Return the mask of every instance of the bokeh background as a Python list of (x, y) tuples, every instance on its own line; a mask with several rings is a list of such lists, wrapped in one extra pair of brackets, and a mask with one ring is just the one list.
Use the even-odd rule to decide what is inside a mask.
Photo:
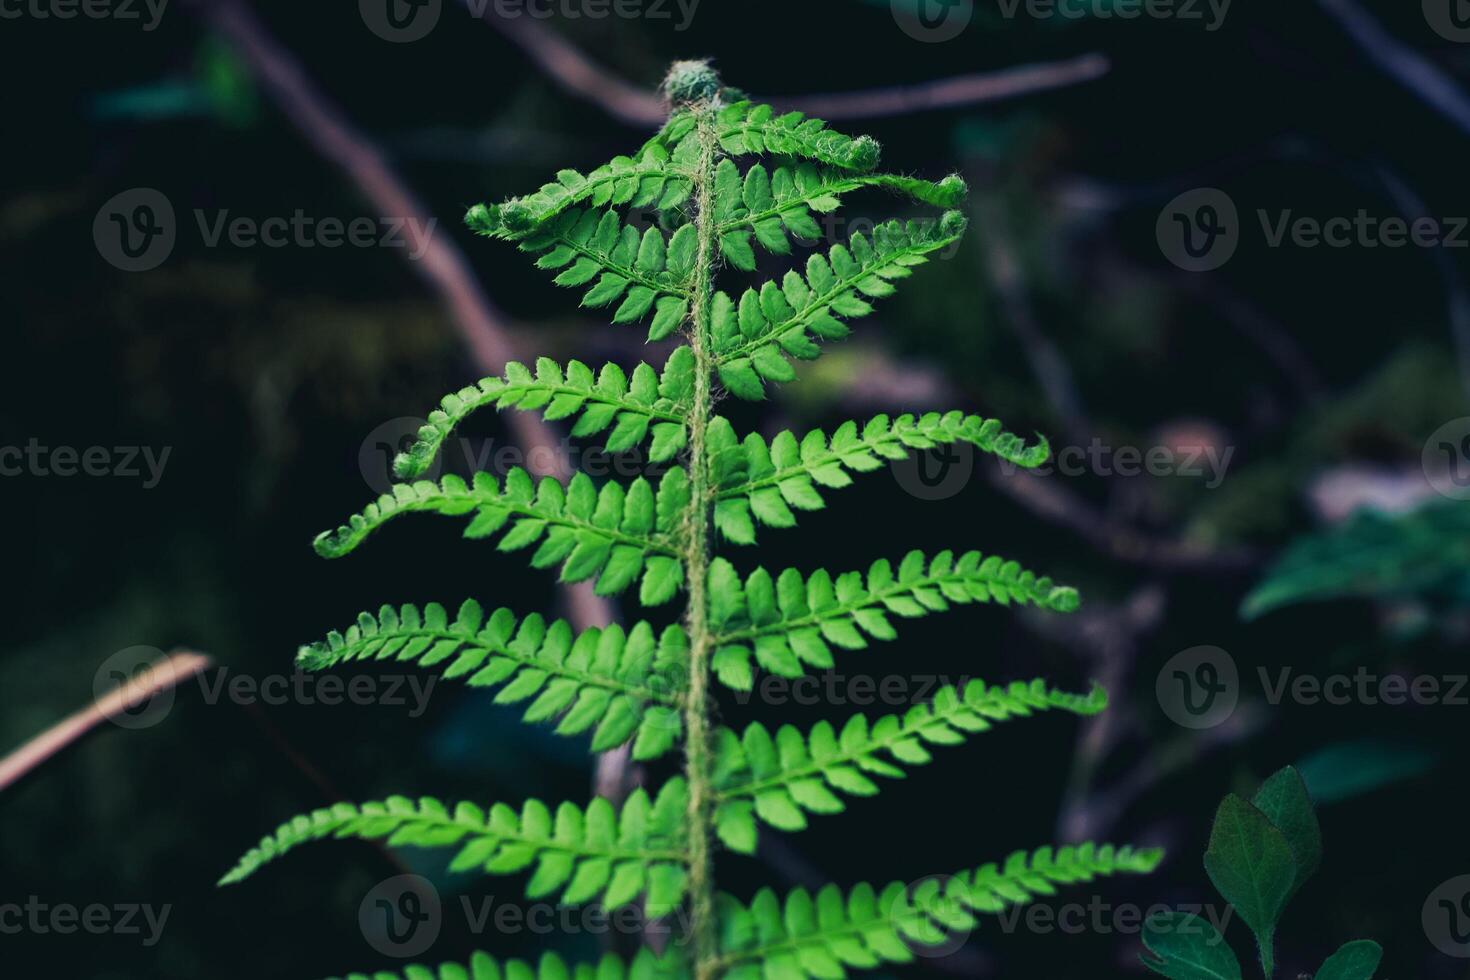
[[(1466, 977), (1420, 918), (1425, 901), (1443, 881), (1468, 872), (1461, 752), (1470, 706), (1270, 703), (1256, 672), (1453, 678), (1464, 673), (1470, 603), (1470, 530), (1457, 484), (1470, 434), (1465, 168), (1470, 121), (1470, 34), (1452, 3), (1321, 0), (1126, 18), (1127, 4), (1096, 3), (1083, 18), (982, 2), (917, 9), (906, 1), (645, 3), (634, 17), (588, 15), (595, 5), (560, 0), (547, 17), (447, 0), (425, 37), (387, 39), (372, 5), (223, 0), (73, 9), (57, 1), (0, 4), (0, 91), (4, 91), (0, 240), (7, 342), (0, 447), (106, 447), (109, 475), (64, 477), (29, 464), (0, 479), (8, 569), (0, 674), (0, 753), (92, 703), (98, 672), (131, 647), (207, 652), (210, 681), (288, 675), (296, 647), (384, 602), (478, 599), (524, 612), (566, 610), (551, 581), (438, 521), (403, 522), (351, 559), (321, 563), (309, 540), (367, 502), (410, 418), (489, 371), (486, 336), (523, 354), (627, 364), (663, 354), (576, 306), (508, 246), (473, 239), (458, 222), (467, 205), (531, 190), (561, 166), (587, 170), (647, 138), (663, 68), (675, 57), (712, 57), (728, 82), (788, 105), (829, 106), (839, 128), (880, 138), (890, 170), (969, 179), (972, 233), (770, 401), (738, 415), (743, 427), (804, 429), (880, 412), (964, 408), (1093, 452), (1067, 472), (1026, 479), (969, 456), (932, 460), (933, 487), (913, 467), (867, 477), (794, 532), (764, 534), (763, 565), (848, 569), (913, 548), (979, 547), (1079, 586), (1084, 610), (1064, 619), (973, 607), (904, 628), (902, 640), (842, 659), (843, 679), (899, 677), (920, 697), (928, 676), (1107, 681), (1115, 708), (1099, 722), (1053, 717), (997, 728), (801, 835), (775, 835), (757, 859), (721, 858), (725, 888), (916, 879), (1082, 836), (1170, 848), (1158, 874), (1083, 887), (1060, 900), (1125, 907), (1219, 901), (1199, 863), (1215, 804), (1289, 762), (1301, 766), (1320, 805), (1327, 861), (1282, 922), (1279, 975), (1309, 972), (1343, 940), (1374, 937), (1387, 949), (1382, 977)], [(519, 881), (446, 876), (436, 855), (347, 843), (309, 847), (228, 891), (212, 883), (266, 829), (315, 806), (400, 793), (480, 800), (586, 799), (597, 770), (582, 741), (554, 738), (478, 692), (444, 683), (421, 714), (397, 705), (236, 704), (187, 682), (155, 725), (104, 727), (0, 791), (0, 902), (170, 906), (159, 942), (128, 934), (0, 933), (0, 974), (92, 978), (303, 977), (397, 967), (359, 929), (358, 905), (377, 882), (408, 869), (431, 877), (443, 897), (517, 903)], [(1065, 935), (987, 924), (960, 949), (890, 974), (1068, 978), (1142, 975), (1137, 933), (1112, 927)], [(437, 248), (212, 244), (199, 218), (401, 219), (421, 206)], [(1242, 676), (1235, 714), (1209, 730), (1176, 725), (1155, 683), (1173, 656), (1202, 644), (1226, 650)], [(1353, 218), (1432, 218), (1459, 246), (1273, 245), (1261, 220)], [(142, 187), (172, 206), (174, 243), (146, 272), (122, 269), (106, 206)], [(608, 937), (484, 933), (451, 912), (427, 961), (463, 959), (469, 950), (594, 956)], [(1179, 268), (1173, 213), (1202, 226), (1222, 194), (1238, 212), (1203, 272)], [(1120, 448), (1226, 460), (1212, 473), (1119, 474)], [(848, 715), (854, 705), (727, 703), (727, 717), (798, 721)], [(480, 415), (464, 432), (482, 450), (514, 445), (506, 419)], [(854, 196), (845, 215), (857, 222), (906, 213), (903, 202)], [(128, 476), (120, 447), (149, 447), (162, 471)]]

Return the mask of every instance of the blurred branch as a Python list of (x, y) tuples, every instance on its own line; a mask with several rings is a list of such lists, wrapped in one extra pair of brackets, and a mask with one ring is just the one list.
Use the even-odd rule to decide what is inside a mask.
[[(518, 354), (504, 317), (481, 287), (462, 253), (447, 234), (434, 234), (430, 211), (389, 165), (383, 153), (348, 120), (266, 30), (242, 0), (191, 0), (191, 5), (232, 47), (304, 139), (323, 157), (339, 166), (362, 194), (384, 216), (406, 219), (409, 236), (426, 236), (424, 240), (412, 241), (402, 254), (422, 254), (413, 267), (447, 307), (480, 372), (497, 375)], [(564, 479), (571, 474), (566, 454), (556, 451), (560, 441), (554, 429), (533, 413), (511, 412), (507, 420), (530, 465), (534, 461), (548, 461), (539, 471)], [(578, 628), (607, 625), (617, 618), (611, 603), (593, 594), (591, 582), (563, 588), (569, 617)], [(598, 787), (624, 783), (625, 756), (606, 754), (599, 758)]]
[(1055, 480), (1021, 471), (1007, 473), (996, 466), (985, 469), (993, 485), (1037, 516), (1075, 531), (1101, 551), (1117, 559), (1166, 571), (1197, 571), (1230, 572), (1249, 569), (1259, 562), (1259, 556), (1252, 550), (1239, 547), (1218, 549), (1185, 540), (1153, 536), (1108, 518), (1082, 498), (1065, 489)]
[(0, 791), (4, 790), (81, 740), (105, 722), (145, 703), (160, 694), (199, 674), (212, 665), (211, 657), (200, 653), (181, 651), (173, 654), (151, 666), (148, 671), (128, 681), (34, 738), (0, 760)]
[(1463, 133), (1470, 134), (1470, 101), (1451, 77), (1421, 55), (1386, 32), (1376, 20), (1353, 0), (1319, 0), (1323, 8), (1385, 73), (1418, 98), (1459, 127)]
[[(992, 102), (1075, 85), (1102, 77), (1110, 70), (1110, 61), (1098, 53), (1064, 61), (1020, 66), (983, 73), (973, 73), (904, 86), (883, 87), (851, 92), (768, 98), (776, 106), (832, 120), (879, 117)], [(574, 95), (598, 105), (615, 118), (634, 126), (653, 129), (662, 125), (668, 110), (661, 96), (652, 89), (636, 86), (600, 67), (552, 29), (528, 17), (499, 17), (492, 6), (466, 1), (466, 7), (517, 46), (555, 82)]]
[(975, 214), (974, 225), (983, 247), (984, 269), (1004, 308), (1003, 321), (1017, 339), (1037, 381), (1060, 420), (1067, 438), (1077, 445), (1085, 445), (1091, 432), (1081, 395), (1070, 367), (1058, 346), (1046, 334), (1038, 321), (1027, 293), (1022, 264), (1014, 248), (1003, 205), (990, 195), (977, 193), (973, 207)]

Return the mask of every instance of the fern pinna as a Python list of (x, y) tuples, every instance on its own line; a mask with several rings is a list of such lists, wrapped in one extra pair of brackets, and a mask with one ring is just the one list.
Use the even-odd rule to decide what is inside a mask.
[[(365, 660), (411, 661), (474, 687), (496, 688), (496, 703), (523, 705), (526, 721), (553, 723), (562, 735), (588, 735), (594, 752), (632, 743), (633, 758), (648, 761), (684, 747), (684, 772), (653, 792), (635, 791), (625, 803), (482, 805), (401, 798), (322, 809), (283, 825), (223, 879), (237, 882), (293, 847), (324, 837), (384, 838), (389, 844), (456, 849), (452, 869), (504, 875), (529, 870), (528, 895), (612, 907), (639, 901), (656, 917), (687, 903), (688, 935), (664, 952), (570, 968), (553, 955), (533, 965), (477, 955), (467, 966), (409, 967), (406, 977), (711, 978), (826, 980), (913, 956), (910, 947), (974, 925), (975, 918), (1100, 875), (1152, 871), (1160, 852), (1087, 844), (1027, 852), (923, 884), (760, 892), (748, 901), (716, 892), (711, 870), (715, 846), (752, 854), (762, 825), (792, 833), (930, 758), (930, 747), (956, 744), (999, 723), (1049, 710), (1088, 716), (1105, 708), (1106, 695), (1057, 692), (1040, 680), (995, 687), (975, 680), (901, 714), (810, 728), (716, 725), (711, 684), (750, 691), (757, 669), (787, 677), (834, 667), (841, 652), (897, 638), (896, 622), (979, 601), (1070, 612), (1077, 592), (980, 551), (917, 553), (835, 575), (823, 570), (739, 571), (714, 544), (753, 545), (760, 529), (787, 528), (859, 475), (912, 452), (961, 442), (1028, 468), (1047, 458), (1046, 442), (1029, 445), (993, 420), (958, 412), (849, 421), (830, 433), (743, 435), (713, 411), (718, 387), (739, 399), (761, 400), (766, 385), (793, 380), (792, 359), (812, 359), (930, 256), (962, 236), (964, 184), (955, 176), (936, 182), (875, 173), (877, 144), (737, 97), (704, 63), (679, 63), (669, 75), (670, 120), (641, 150), (585, 174), (565, 169), (533, 195), (470, 210), (467, 223), (481, 235), (512, 242), (618, 323), (648, 321), (650, 341), (682, 331), (685, 340), (660, 368), (536, 361), (447, 396), (394, 468), (402, 483), (315, 544), (327, 558), (349, 553), (380, 525), (411, 511), (467, 518), (466, 538), (497, 538), (500, 551), (530, 550), (530, 563), (609, 596), (634, 589), (645, 608), (686, 598), (678, 625), (587, 628), (465, 601), (453, 615), (441, 604), (385, 606), (299, 654), (306, 670)], [(419, 481), (458, 422), (484, 406), (539, 412), (618, 452), (640, 448), (665, 470), (655, 481), (535, 480), (524, 470)], [(801, 270), (735, 293), (715, 288), (721, 267), (754, 272), (757, 250), (789, 256), (792, 237), (821, 238), (815, 214), (834, 212), (847, 191), (883, 187), (944, 210), (937, 220), (886, 223), (808, 258)], [(634, 208), (657, 215), (641, 232), (627, 216)]]

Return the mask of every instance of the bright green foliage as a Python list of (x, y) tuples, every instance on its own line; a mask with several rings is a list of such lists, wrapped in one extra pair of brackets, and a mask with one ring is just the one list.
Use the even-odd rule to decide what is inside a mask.
[[(1289, 766), (1270, 776), (1249, 802), (1234, 793), (1224, 798), (1217, 811), (1204, 861), (1210, 879), (1255, 936), (1262, 973), (1269, 980), (1275, 972), (1275, 933), (1286, 904), (1321, 864), (1322, 840), (1315, 810), (1299, 771)], [(1242, 980), (1240, 961), (1215, 926), (1194, 915), (1169, 912), (1154, 915), (1144, 924), (1144, 966), (1174, 980)], [(1345, 945), (1325, 962), (1315, 980), (1371, 980), (1383, 953), (1377, 943), (1359, 939)]]
[[(395, 845), (453, 849), (453, 870), (528, 874), (527, 894), (615, 906), (640, 900), (657, 916), (688, 902), (676, 954), (569, 967), (557, 958), (501, 965), (480, 953), (467, 966), (407, 967), (406, 980), (716, 980), (721, 977), (838, 980), (844, 969), (909, 959), (909, 947), (1065, 885), (1107, 874), (1151, 872), (1160, 852), (1085, 845), (1027, 853), (950, 878), (949, 883), (792, 893), (783, 903), (764, 891), (748, 907), (714, 890), (713, 850), (754, 851), (759, 823), (792, 833), (911, 767), (930, 761), (930, 746), (956, 745), (997, 723), (1052, 710), (1088, 716), (1106, 707), (1106, 692), (1060, 693), (1041, 681), (950, 688), (898, 715), (797, 728), (717, 727), (711, 680), (749, 691), (757, 668), (786, 677), (834, 666), (834, 653), (896, 638), (895, 622), (980, 603), (1070, 613), (1078, 594), (1011, 561), (970, 550), (874, 561), (866, 572), (741, 570), (715, 553), (717, 540), (753, 544), (756, 526), (792, 527), (797, 512), (822, 509), (826, 493), (917, 452), (960, 443), (1024, 468), (1042, 464), (1049, 447), (1007, 432), (999, 421), (959, 411), (849, 421), (828, 433), (741, 434), (712, 408), (722, 393), (756, 401), (832, 340), (964, 233), (963, 182), (877, 173), (878, 144), (732, 96), (705, 63), (677, 63), (665, 87), (674, 102), (668, 124), (639, 150), (586, 173), (566, 169), (531, 195), (469, 210), (469, 227), (536, 257), (536, 264), (614, 323), (647, 323), (650, 341), (683, 334), (664, 364), (632, 368), (539, 358), (446, 396), (394, 467), (400, 484), (315, 542), (323, 557), (345, 556), (394, 517), (419, 512), (466, 518), (464, 537), (527, 553), (531, 565), (610, 596), (627, 593), (647, 608), (685, 596), (679, 625), (586, 628), (464, 601), (453, 618), (440, 604), (386, 606), (299, 652), (300, 665), (311, 670), (393, 661), (462, 681), (567, 736), (587, 736), (593, 752), (631, 743), (638, 760), (684, 749), (684, 773), (623, 803), (446, 806), (431, 798), (328, 807), (294, 819), (246, 855), (224, 881), (237, 882), (295, 846), (325, 838), (369, 838)], [(426, 480), (464, 419), (485, 407), (535, 412), (619, 453), (637, 452), (661, 468), (627, 482), (536, 478), (523, 469)], [(883, 224), (816, 249), (844, 195), (866, 189), (888, 190), (942, 214)], [(768, 280), (720, 286), (723, 273), (755, 272), (759, 254), (796, 266)]]
[[(885, 297), (896, 291), (893, 281), (905, 278), (932, 253), (954, 244), (964, 232), (965, 218), (958, 212), (949, 212), (937, 222), (887, 222), (874, 229), (871, 239), (859, 233), (852, 235), (847, 244), (834, 245), (825, 257), (815, 253), (805, 261), (805, 276), (790, 269), (777, 284), (774, 280), (744, 291), (737, 300), (724, 292), (715, 293), (711, 308), (712, 341), (719, 378), (729, 392), (746, 401), (763, 399), (763, 381), (786, 382), (795, 379), (795, 370), (786, 357), (809, 360), (821, 354), (815, 340), (840, 340), (850, 332), (843, 319), (863, 317), (874, 310), (869, 300)], [(738, 268), (754, 270), (755, 262), (745, 232), (731, 231), (722, 236), (721, 245), (725, 258)]]
[(987, 603), (1033, 605), (1054, 611), (1070, 612), (1079, 604), (1076, 591), (1022, 569), (1018, 563), (972, 551), (958, 557), (945, 550), (926, 560), (924, 553), (912, 550), (894, 569), (887, 559), (876, 560), (865, 575), (854, 570), (834, 577), (821, 568), (805, 576), (794, 568), (774, 576), (759, 567), (742, 582), (732, 563), (717, 557), (710, 566), (711, 621), (718, 645), (712, 664), (722, 683), (737, 690), (750, 690), (753, 683), (752, 652), (756, 664), (771, 673), (787, 677), (801, 676), (810, 668), (827, 669), (835, 666), (831, 646), (853, 651), (867, 647), (869, 637), (887, 642), (898, 635), (889, 616), (916, 618), (948, 610), (952, 604)]
[(597, 963), (581, 963), (570, 967), (554, 953), (545, 953), (536, 965), (515, 959), (500, 963), (485, 953), (477, 951), (466, 965), (444, 964), (436, 969), (413, 964), (398, 972), (353, 973), (333, 980), (684, 980), (690, 975), (687, 964), (675, 949), (660, 957), (647, 948), (638, 951), (627, 968), (616, 955), (607, 954)]
[(564, 619), (548, 623), (537, 613), (519, 622), (511, 611), (502, 607), (483, 620), (478, 602), (467, 599), (452, 622), (442, 605), (383, 607), (376, 616), (364, 612), (345, 633), (332, 632), (325, 641), (301, 648), (296, 662), (306, 670), (321, 670), (355, 660), (391, 660), (438, 668), (445, 679), (461, 678), (471, 687), (501, 686), (494, 702), (508, 704), (532, 699), (523, 716), (529, 723), (559, 719), (556, 733), (573, 736), (592, 729), (592, 750), (603, 751), (621, 745), (637, 734), (633, 757), (644, 761), (665, 753), (678, 739), (682, 727), (681, 698), (689, 643), (681, 626), (668, 626), (657, 639), (650, 624), (642, 621), (627, 631), (617, 624), (576, 633)]
[(826, 506), (820, 489), (841, 489), (853, 483), (850, 473), (864, 473), (882, 469), (887, 461), (906, 459), (912, 453), (947, 444), (966, 443), (1023, 467), (1034, 468), (1046, 460), (1049, 450), (1045, 439), (1029, 447), (1022, 438), (1005, 431), (999, 421), (953, 411), (944, 415), (934, 412), (921, 417), (877, 415), (861, 426), (851, 421), (839, 425), (830, 439), (820, 430), (812, 430), (800, 439), (786, 430), (769, 442), (755, 432), (741, 440), (724, 417), (713, 418), (709, 431), (712, 473), (716, 486), (714, 521), (723, 536), (734, 544), (754, 544), (756, 537), (755, 522), (780, 529), (796, 525), (795, 511), (814, 511)]
[(558, 894), (564, 903), (602, 902), (610, 907), (625, 904), (646, 893), (649, 907), (663, 913), (681, 900), (687, 877), (683, 862), (686, 830), (687, 787), (681, 778), (667, 782), (654, 801), (641, 788), (630, 795), (619, 814), (606, 799), (596, 798), (585, 809), (563, 802), (553, 814), (541, 801), (528, 800), (520, 811), (499, 803), (485, 810), (469, 802), (450, 807), (432, 798), (395, 797), (359, 806), (343, 803), (295, 818), (247, 853), (221, 883), (235, 883), (255, 873), (260, 867), (302, 844), (328, 838), (384, 839), (390, 846), (457, 847), (450, 869), (508, 875), (535, 867), (525, 891), (534, 899)]
[(720, 908), (720, 948), (728, 977), (757, 980), (763, 976), (831, 980), (845, 975), (844, 968), (871, 969), (888, 962), (907, 963), (915, 957), (909, 944), (935, 945), (950, 932), (965, 932), (977, 926), (976, 913), (992, 914), (1057, 893), (1057, 885), (1070, 885), (1120, 873), (1147, 874), (1155, 868), (1163, 855), (1157, 850), (1140, 851), (1088, 844), (1013, 853), (1003, 865), (990, 864), (945, 878), (931, 877), (914, 888), (895, 882), (879, 890), (862, 883), (846, 893), (836, 885), (827, 885), (814, 896), (802, 888), (791, 892), (783, 903), (771, 889), (760, 890), (748, 907), (725, 895)]
[(670, 355), (661, 376), (647, 364), (639, 363), (629, 376), (617, 365), (608, 363), (597, 374), (579, 361), (569, 361), (565, 368), (548, 358), (538, 358), (534, 373), (516, 361), (507, 364), (504, 377), (485, 378), (476, 385), (446, 396), (421, 429), (417, 443), (393, 462), (396, 476), (406, 480), (422, 476), (434, 462), (444, 442), (463, 419), (486, 406), (541, 412), (547, 420), (576, 419), (571, 432), (576, 437), (592, 437), (611, 429), (604, 443), (607, 452), (622, 452), (636, 447), (652, 432), (651, 462), (665, 462), (685, 448), (685, 414), (692, 391), (693, 354), (688, 347), (680, 347)]
[(596, 593), (607, 596), (623, 591), (643, 573), (645, 605), (669, 600), (682, 580), (677, 547), (670, 535), (689, 496), (687, 476), (677, 467), (664, 475), (657, 491), (641, 476), (626, 488), (611, 480), (598, 489), (591, 478), (579, 472), (565, 485), (550, 476), (536, 482), (524, 469), (513, 468), (502, 483), (485, 471), (477, 472), (470, 486), (453, 474), (440, 480), (398, 485), (334, 532), (324, 532), (314, 542), (317, 552), (331, 559), (352, 552), (371, 532), (404, 513), (426, 512), (452, 516), (474, 515), (463, 535), (469, 539), (488, 538), (506, 530), (497, 547), (509, 552), (540, 544), (529, 559), (534, 568), (561, 565), (561, 581), (576, 582), (596, 578)]
[(1015, 682), (1002, 689), (977, 680), (967, 683), (962, 693), (951, 685), (938, 689), (931, 704), (918, 704), (904, 714), (883, 716), (870, 726), (864, 714), (850, 716), (839, 734), (829, 722), (820, 722), (806, 736), (793, 726), (783, 724), (773, 737), (761, 723), (751, 724), (741, 736), (726, 728), (718, 729), (714, 775), (718, 801), (717, 830), (723, 842), (733, 850), (753, 854), (756, 841), (756, 818), (782, 831), (800, 831), (808, 825), (805, 813), (830, 814), (846, 809), (837, 793), (861, 796), (876, 795), (879, 787), (868, 776), (903, 778), (901, 765), (918, 766), (932, 761), (926, 744), (946, 746), (962, 744), (966, 735), (988, 731), (993, 723), (1056, 708), (1081, 715), (1094, 715), (1106, 707), (1106, 694), (1099, 688), (1086, 696), (1050, 690), (1040, 678), (1030, 683)]

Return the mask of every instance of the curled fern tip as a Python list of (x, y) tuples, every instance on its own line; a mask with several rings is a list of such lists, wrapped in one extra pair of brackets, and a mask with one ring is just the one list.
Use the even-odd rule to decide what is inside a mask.
[(681, 60), (673, 63), (663, 83), (662, 89), (672, 104), (677, 105), (711, 100), (719, 93), (721, 86), (720, 78), (708, 60)]

